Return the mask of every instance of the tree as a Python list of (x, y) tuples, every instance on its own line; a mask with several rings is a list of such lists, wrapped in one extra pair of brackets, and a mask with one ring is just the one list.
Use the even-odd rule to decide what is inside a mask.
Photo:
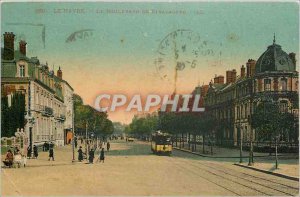
[(88, 105), (84, 105), (82, 99), (79, 95), (74, 94), (75, 119), (75, 128), (76, 132), (83, 133), (85, 133), (86, 129), (86, 126), (88, 126), (87, 131), (90, 132), (94, 132), (95, 135), (105, 137), (112, 134), (114, 130), (113, 124), (108, 118), (107, 113), (98, 111), (92, 107)]
[(1, 135), (7, 137), (11, 136), (12, 134), (10, 133), (9, 126), (10, 123), (9, 122), (10, 118), (9, 120), (9, 112), (8, 101), (8, 97), (6, 96), (1, 98)]
[(2, 136), (10, 137), (14, 135), (14, 134), (17, 130), (18, 129), (24, 128), (25, 122), (25, 95), (21, 93), (17, 92), (16, 92), (12, 95), (11, 100), (11, 105), (9, 108), (8, 103), (8, 97), (6, 96), (1, 99), (1, 123), (2, 133), (1, 131)]
[(204, 114), (205, 115), (201, 116), (199, 124), (198, 122), (199, 127), (201, 135), (202, 133), (203, 143), (203, 153), (205, 153), (205, 147), (206, 139), (209, 134), (212, 134), (212, 132), (215, 128), (217, 124), (215, 118), (209, 114)]
[(275, 141), (275, 150), (276, 164), (276, 168), (278, 168), (277, 147), (277, 143), (279, 139), (280, 136), (286, 136), (290, 131), (291, 133), (294, 122), (293, 121), (293, 115), (290, 113), (286, 111), (281, 110), (280, 107), (279, 103), (270, 101), (266, 101), (258, 104), (252, 116), (251, 126), (254, 128), (258, 135), (260, 139), (264, 141), (268, 140), (271, 141)]

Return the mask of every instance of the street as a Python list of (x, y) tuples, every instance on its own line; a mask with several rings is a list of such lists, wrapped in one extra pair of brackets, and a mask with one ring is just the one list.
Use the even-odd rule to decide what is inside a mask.
[[(76, 195), (80, 196), (93, 195), (111, 195), (115, 196), (120, 195), (140, 196), (155, 195), (201, 195), (230, 196), (237, 195), (256, 196), (273, 195), (277, 196), (298, 195), (299, 191), (298, 186), (299, 182), (243, 168), (233, 165), (234, 161), (230, 161), (205, 158), (176, 150), (174, 150), (172, 156), (158, 156), (152, 154), (149, 143), (137, 141), (132, 142), (118, 141), (111, 141), (111, 151), (106, 153), (105, 163), (96, 163), (98, 151), (93, 164), (86, 164), (86, 161), (82, 162), (71, 162), (72, 158), (71, 146), (60, 147), (55, 149), (55, 161), (48, 161), (48, 152), (40, 152), (38, 159), (34, 159), (28, 160), (28, 166), (25, 168), (2, 169), (1, 186), (2, 195), (28, 195), (67, 196)], [(77, 157), (77, 151), (75, 155)]]

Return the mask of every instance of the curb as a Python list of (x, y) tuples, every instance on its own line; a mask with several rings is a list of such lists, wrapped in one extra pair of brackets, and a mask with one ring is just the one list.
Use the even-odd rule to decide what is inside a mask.
[(299, 183), (299, 178), (297, 177), (290, 176), (274, 172), (272, 172), (265, 170), (260, 169), (252, 167), (239, 164), (235, 163), (236, 164), (232, 164), (234, 165), (245, 168), (253, 170), (264, 173), (276, 176), (287, 179), (295, 181), (298, 181)]
[[(199, 153), (190, 151), (190, 150), (181, 149), (177, 147), (173, 147), (173, 149), (174, 149), (185, 152), (200, 156), (204, 157), (213, 158), (240, 158), (240, 156), (216, 156), (206, 155)], [(264, 155), (260, 156), (254, 156), (254, 158), (263, 157), (271, 157), (268, 155)], [(249, 158), (249, 156), (244, 156), (241, 158)]]

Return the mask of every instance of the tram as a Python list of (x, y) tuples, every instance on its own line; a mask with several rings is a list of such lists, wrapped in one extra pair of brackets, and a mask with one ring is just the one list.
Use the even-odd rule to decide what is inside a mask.
[(171, 155), (172, 151), (171, 135), (170, 137), (170, 135), (166, 133), (162, 133), (161, 131), (158, 131), (152, 134), (151, 145), (151, 149), (154, 154), (169, 155)]

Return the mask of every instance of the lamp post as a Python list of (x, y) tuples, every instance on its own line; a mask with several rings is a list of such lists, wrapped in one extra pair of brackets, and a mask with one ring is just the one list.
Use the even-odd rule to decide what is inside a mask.
[[(33, 137), (32, 128), (35, 122), (34, 116), (33, 118), (31, 115), (31, 86), (30, 88), (31, 84), (31, 80), (29, 80), (28, 89), (28, 111), (25, 117), (26, 121), (27, 120), (29, 124), (29, 143), (30, 149), (31, 153), (30, 151), (30, 156), (33, 157), (33, 144), (32, 140), (33, 142)], [(27, 154), (28, 156), (28, 153)]]
[(73, 110), (72, 117), (72, 138), (73, 136), (72, 145), (72, 157), (73, 155), (72, 159), (72, 162), (75, 162), (75, 135), (74, 128), (75, 130), (74, 117), (74, 112), (75, 114), (74, 105), (74, 96), (73, 94), (71, 99), (70, 97), (72, 104), (72, 112)]
[(87, 157), (87, 131), (88, 127), (88, 123), (86, 120), (86, 136), (85, 143), (85, 147), (86, 159)]
[(240, 163), (243, 163), (243, 154), (242, 151), (243, 153), (242, 146), (243, 146), (242, 141), (242, 131), (241, 122), (239, 126), (240, 134)]
[[(248, 166), (253, 166), (253, 141), (252, 143), (253, 139), (253, 130), (251, 124), (251, 114), (250, 116), (249, 114), (248, 119), (250, 126), (250, 144), (249, 157)], [(251, 107), (250, 109), (250, 114), (251, 112)]]

